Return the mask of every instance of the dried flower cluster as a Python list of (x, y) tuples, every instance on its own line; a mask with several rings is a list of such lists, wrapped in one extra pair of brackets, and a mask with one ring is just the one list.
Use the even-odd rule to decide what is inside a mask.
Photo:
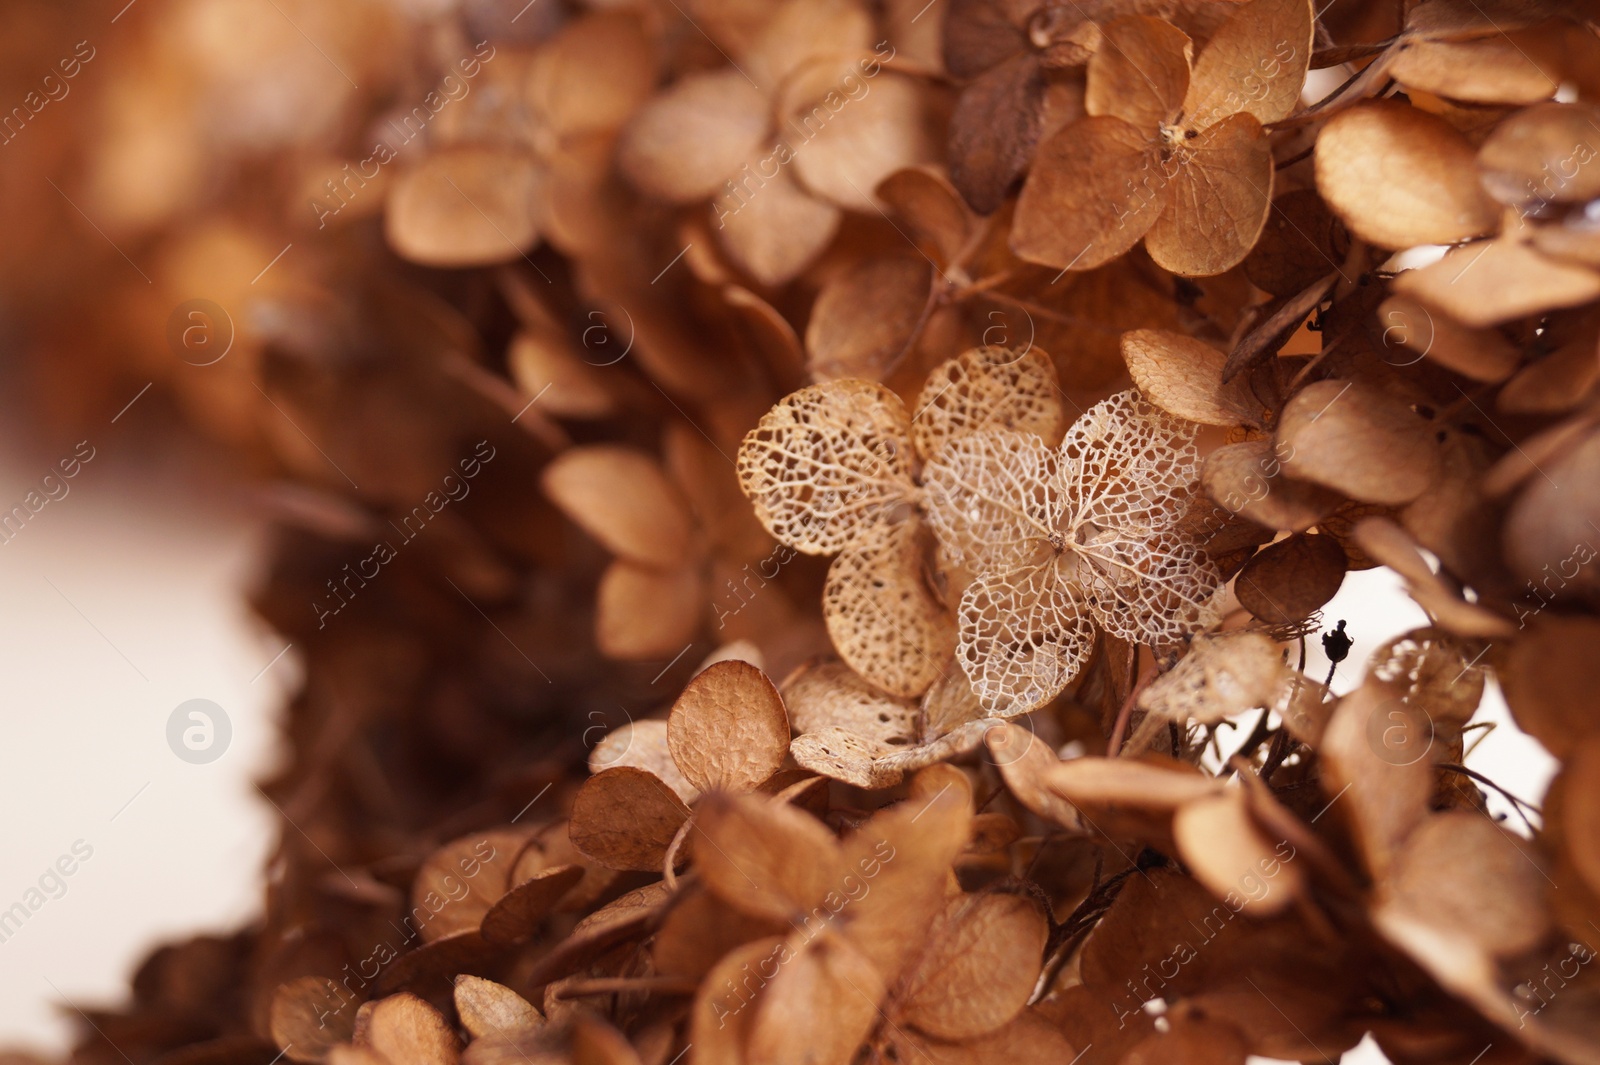
[[(279, 539), (255, 608), (305, 654), (305, 682), (287, 713), (288, 766), (264, 787), (286, 819), (257, 925), (161, 949), (137, 974), (131, 1006), (94, 1012), (73, 1058), (82, 1065), (464, 1065), (947, 1062), (1242, 1065), (1248, 1055), (1329, 1063), (1369, 1034), (1395, 1065), (1600, 1063), (1600, 319), (1600, 20), (1585, 0), (1432, 0), (1314, 5), (1308, 0), (544, 0), (143, 0), (136, 6), (21, 0), (27, 33), (4, 44), (18, 97), (78, 19), (119, 35), (86, 76), (2, 149), (33, 152), (6, 187), (50, 176), (61, 195), (0, 197), (4, 279), (26, 312), (43, 395), (64, 420), (116, 411), (144, 383), (269, 487)], [(1540, 809), (1464, 767), (1489, 683), (1562, 766)], [(1350, 570), (1391, 567), (1430, 620), (1358, 663), (1324, 608)], [(222, 355), (196, 349), (179, 311), (204, 298)]]

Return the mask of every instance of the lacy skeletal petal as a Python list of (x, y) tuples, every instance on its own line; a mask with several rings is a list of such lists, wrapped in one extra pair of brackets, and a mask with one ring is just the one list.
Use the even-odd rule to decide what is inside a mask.
[(1082, 539), (1081, 527), (1087, 524), (1117, 530), (1130, 535), (1169, 527), (1183, 514), (1185, 502), (1198, 478), (1198, 454), (1191, 425), (1163, 411), (1130, 388), (1094, 405), (1069, 428), (1061, 444), (1057, 486), (1068, 518), (1069, 529)]
[(1045, 545), (1035, 563), (982, 576), (969, 585), (960, 605), (960, 639), (957, 655), (986, 713), (1007, 717), (1029, 712), (1058, 694), (1087, 662), (1096, 638), (1090, 614), (1062, 556)]
[(1137, 536), (1110, 533), (1081, 548), (1074, 574), (1094, 617), (1104, 631), (1130, 641), (1161, 647), (1174, 645), (1221, 620), (1219, 593), (1224, 583), (1218, 570), (1189, 537), (1173, 529)]
[(1021, 565), (1055, 535), (1062, 507), (1056, 490), (1056, 453), (1032, 433), (1004, 431), (978, 433), (951, 441), (924, 470), (924, 502), (929, 521), (951, 561), (981, 573)]
[(843, 380), (804, 388), (783, 398), (742, 441), (737, 464), (741, 484), (762, 523), (776, 538), (809, 554), (831, 554), (842, 550), (889, 509), (915, 492), (910, 471), (910, 419), (896, 394), (878, 384), (856, 380)]
[(1032, 347), (1019, 353), (1007, 348), (980, 346), (941, 364), (931, 372), (919, 396), (913, 421), (913, 440), (924, 459), (933, 458), (948, 441), (976, 432), (1009, 429), (1036, 433), (1048, 443), (1055, 443), (1063, 431), (1065, 420), (1054, 366), (1044, 351)]

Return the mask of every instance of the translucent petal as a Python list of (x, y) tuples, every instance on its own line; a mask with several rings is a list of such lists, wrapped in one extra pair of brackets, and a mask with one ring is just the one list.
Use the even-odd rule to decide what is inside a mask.
[(979, 577), (967, 589), (960, 606), (960, 640), (957, 655), (987, 713), (1008, 718), (1034, 709), (1058, 694), (1088, 661), (1096, 634), (1087, 609), (1067, 568), (1071, 560), (1045, 545), (1038, 563)]
[(1068, 517), (1069, 545), (1083, 542), (1109, 528), (1132, 537), (1140, 532), (1168, 528), (1180, 518), (1200, 473), (1192, 425), (1163, 411), (1130, 388), (1094, 405), (1069, 428), (1060, 449), (1058, 490)]
[(1075, 576), (1096, 621), (1106, 631), (1121, 638), (1158, 647), (1170, 647), (1221, 621), (1221, 573), (1192, 539), (1174, 529), (1134, 536), (1108, 531), (1080, 550)]
[(909, 418), (897, 395), (880, 385), (857, 380), (842, 380), (801, 389), (780, 400), (744, 439), (737, 462), (741, 484), (763, 525), (779, 540), (813, 555), (839, 552), (886, 511), (915, 492), (910, 475)]
[(928, 520), (949, 560), (980, 573), (1017, 566), (1032, 558), (1040, 546), (1049, 543), (1061, 514), (1061, 498), (1054, 488), (1057, 476), (1055, 452), (1033, 433), (1003, 431), (978, 433), (950, 441), (924, 470), (924, 505)]
[(923, 458), (932, 458), (947, 441), (978, 431), (1010, 429), (1035, 433), (1051, 444), (1057, 442), (1066, 422), (1054, 365), (1042, 350), (1029, 347), (1019, 352), (1003, 347), (977, 347), (934, 368), (922, 389), (912, 421), (914, 443)]

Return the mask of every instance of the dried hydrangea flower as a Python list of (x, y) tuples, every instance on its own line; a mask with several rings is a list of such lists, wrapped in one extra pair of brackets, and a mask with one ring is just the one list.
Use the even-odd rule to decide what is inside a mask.
[(763, 525), (780, 541), (808, 554), (837, 554), (824, 588), (823, 615), (837, 651), (852, 668), (889, 694), (919, 696), (942, 674), (956, 639), (948, 608), (924, 578), (926, 535), (920, 507), (919, 466), (954, 441), (979, 430), (1002, 428), (1055, 437), (1063, 423), (1052, 362), (1037, 348), (1018, 354), (1001, 348), (976, 348), (936, 368), (923, 388), (914, 418), (895, 393), (880, 384), (844, 379), (804, 388), (782, 399), (746, 437), (737, 459), (741, 483)]
[(1129, 389), (1095, 405), (1070, 428), (1058, 449), (1033, 434), (1013, 431), (979, 432), (952, 442), (923, 472), (928, 518), (949, 558), (976, 574), (960, 602), (958, 658), (988, 712), (1009, 717), (1033, 709), (1059, 693), (1087, 662), (1098, 628), (1121, 638), (1160, 647), (1172, 646), (1217, 621), (1220, 574), (1180, 524), (1199, 473), (1191, 428)]

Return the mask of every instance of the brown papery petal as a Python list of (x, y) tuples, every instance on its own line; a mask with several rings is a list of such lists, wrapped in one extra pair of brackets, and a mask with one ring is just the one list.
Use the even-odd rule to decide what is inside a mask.
[(552, 414), (572, 418), (598, 418), (610, 415), (616, 409), (616, 398), (597, 369), (580, 359), (564, 339), (543, 331), (523, 331), (514, 336), (507, 353), (507, 366), (520, 390), (531, 400), (537, 397), (541, 405)]
[(596, 644), (605, 656), (621, 660), (647, 660), (672, 656), (694, 637), (704, 618), (708, 597), (703, 579), (695, 569), (660, 570), (619, 559), (606, 568), (596, 592)]
[(796, 109), (787, 113), (780, 130), (795, 151), (794, 167), (802, 184), (814, 194), (841, 207), (876, 214), (879, 209), (871, 191), (893, 172), (931, 160), (931, 152), (923, 127), (920, 87), (912, 79), (885, 71), (869, 81), (856, 77), (845, 86), (834, 85), (817, 97), (803, 100)]
[(1168, 412), (1192, 422), (1217, 426), (1260, 425), (1259, 402), (1253, 400), (1242, 377), (1224, 385), (1221, 374), (1228, 354), (1194, 338), (1163, 330), (1136, 330), (1122, 335), (1121, 350), (1134, 383), (1149, 400)]
[(1165, 760), (1161, 763), (1108, 758), (1086, 757), (1063, 762), (1049, 773), (1048, 784), (1057, 794), (1075, 804), (1115, 805), (1158, 811), (1168, 811), (1223, 790), (1223, 782), (1199, 772), (1184, 764)]
[(697, 990), (690, 1017), (690, 1033), (697, 1048), (695, 1061), (707, 1065), (747, 1065), (746, 1045), (756, 1020), (760, 986), (742, 987), (748, 972), (759, 972), (763, 962), (770, 970), (790, 949), (783, 938), (774, 936), (755, 940), (731, 951), (707, 974)]
[(866, 957), (843, 938), (823, 937), (804, 943), (799, 933), (788, 939), (793, 956), (780, 962), (776, 975), (763, 991), (749, 1040), (750, 1061), (783, 1065), (849, 1065), (879, 1019), (879, 1004), (885, 993), (885, 979)]
[(667, 743), (667, 722), (659, 719), (643, 719), (630, 722), (610, 731), (596, 744), (588, 759), (588, 769), (594, 775), (609, 769), (625, 766), (646, 770), (668, 784), (686, 804), (698, 797), (699, 792), (681, 773), (673, 759)]
[(775, 800), (757, 796), (714, 794), (706, 797), (697, 808), (695, 838), (696, 867), (712, 892), (750, 916), (784, 921), (809, 910), (831, 891), (839, 890), (840, 846), (823, 824), (809, 815)]
[(1397, 101), (1379, 100), (1356, 105), (1330, 118), (1318, 135), (1315, 159), (1316, 186), (1329, 205), (1358, 237), (1386, 248), (1399, 249), (1426, 243), (1452, 243), (1496, 232), (1500, 223), (1499, 209), (1479, 184), (1472, 145), (1443, 119)]
[(975, 212), (988, 215), (1000, 208), (1014, 180), (1027, 169), (1040, 135), (1045, 78), (1037, 56), (1023, 52), (985, 73), (962, 93), (951, 117), (948, 154), (952, 182)]
[(1325, 767), (1322, 785), (1331, 810), (1337, 811), (1338, 819), (1351, 821), (1369, 871), (1379, 878), (1387, 874), (1402, 843), (1427, 816), (1427, 802), (1433, 790), (1435, 752), (1432, 728), (1424, 711), (1410, 706), (1390, 687), (1369, 678), (1361, 687), (1343, 697), (1329, 720), (1319, 751)]
[(600, 11), (572, 20), (534, 58), (528, 74), (527, 93), (529, 104), (556, 136), (563, 137), (615, 130), (649, 98), (656, 84), (655, 50), (638, 19), (622, 11)]
[(1285, 471), (1294, 477), (1322, 484), (1363, 502), (1390, 504), (1406, 503), (1427, 489), (1438, 466), (1437, 446), (1428, 423), (1399, 399), (1366, 382), (1327, 380), (1307, 385), (1289, 401), (1279, 419), (1277, 442)]
[(1297, 108), (1312, 52), (1313, 17), (1311, 0), (1257, 0), (1239, 6), (1225, 24), (1213, 35), (1196, 61), (1184, 106), (1183, 125), (1190, 130), (1202, 130), (1234, 114), (1249, 112), (1263, 125), (1283, 119)]
[(1421, 40), (1409, 43), (1398, 52), (1388, 72), (1405, 87), (1471, 103), (1529, 104), (1552, 98), (1560, 87), (1561, 73), (1559, 59), (1549, 54), (1549, 38), (1535, 30), (1513, 30), (1469, 41)]
[(1167, 1029), (1147, 1036), (1135, 1045), (1122, 1060), (1125, 1065), (1244, 1065), (1250, 1048), (1238, 1028), (1219, 1019), (1212, 1019), (1202, 1015), (1197, 1017), (1180, 1016), (1171, 1020)]
[[(1497, 384), (1512, 375), (1522, 360), (1518, 351), (1499, 332), (1469, 328), (1444, 313), (1436, 314), (1424, 304), (1404, 295), (1393, 295), (1383, 301), (1378, 310), (1379, 324), (1385, 327), (1381, 338), (1386, 347), (1402, 346), (1447, 368), (1477, 381)], [(1398, 356), (1390, 356), (1391, 361), (1402, 361)]]
[(402, 257), (430, 266), (454, 267), (486, 265), (519, 259), (538, 242), (541, 173), (533, 157), (515, 150), (464, 146), (430, 156), (396, 177), (386, 204), (385, 230), (389, 243)]
[(1209, 276), (1221, 273), (1242, 261), (1257, 241), (1270, 209), (1274, 172), (1270, 145), (1253, 114), (1243, 113), (1226, 118), (1175, 148), (1173, 159), (1165, 165), (1174, 171), (1165, 199), (1166, 205), (1146, 235), (1146, 249), (1159, 265), (1185, 276)]
[(869, 681), (894, 696), (919, 696), (945, 669), (956, 644), (956, 624), (947, 605), (931, 588), (926, 571), (932, 540), (921, 520), (911, 515), (899, 520), (888, 518), (875, 522), (831, 563), (823, 593), (823, 617), (834, 647), (842, 659)]
[(1385, 913), (1423, 924), (1451, 937), (1463, 937), (1493, 957), (1513, 957), (1538, 945), (1550, 927), (1544, 896), (1549, 883), (1534, 850), (1480, 813), (1452, 809), (1429, 817), (1410, 835), (1383, 888)]
[(675, 203), (688, 203), (722, 193), (726, 182), (738, 180), (740, 168), (763, 148), (768, 147), (770, 120), (767, 99), (734, 69), (689, 73), (640, 109), (625, 130), (617, 145), (617, 164), (635, 186), (655, 197)]
[(1058, 443), (1067, 423), (1054, 365), (1044, 351), (1031, 347), (1020, 350), (988, 346), (971, 349), (935, 368), (922, 388), (912, 420), (913, 440), (924, 459), (932, 458), (947, 441), (981, 430), (1008, 429), (1034, 434), (1050, 445)]
[(308, 974), (281, 985), (274, 992), (270, 1007), (269, 1022), (272, 1038), (284, 1051), (290, 1060), (298, 1062), (320, 1062), (332, 1047), (351, 1038), (356, 1011), (349, 993), (329, 978)]
[(366, 1044), (390, 1062), (404, 1062), (408, 1065), (455, 1065), (459, 1058), (460, 1048), (455, 1033), (439, 1011), (411, 993), (401, 993), (379, 1000), (371, 1013), (366, 1032)]
[(530, 827), (480, 831), (461, 836), (432, 853), (418, 872), (413, 885), (408, 920), (425, 941), (431, 942), (450, 934), (477, 929), (488, 910), (508, 889), (516, 858), (534, 829)]
[(760, 670), (746, 662), (731, 660), (713, 664), (694, 677), (674, 704), (668, 720), (667, 739), (674, 760), (687, 779), (700, 791), (739, 791), (755, 789), (781, 767), (788, 750), (790, 731), (784, 704), (773, 684)]
[(1600, 272), (1548, 258), (1519, 241), (1504, 238), (1455, 248), (1438, 261), (1420, 269), (1403, 271), (1392, 284), (1395, 292), (1412, 297), (1470, 326), (1489, 327), (1537, 312), (1581, 305), (1600, 297)]
[(911, 239), (943, 268), (952, 265), (965, 249), (974, 221), (960, 194), (939, 168), (923, 165), (896, 171), (878, 184), (875, 194), (888, 208)]
[(1548, 103), (1516, 112), (1495, 128), (1479, 149), (1477, 157), (1486, 189), (1502, 203), (1511, 206), (1577, 203), (1600, 197), (1600, 121), (1600, 109), (1591, 104)]
[(586, 781), (574, 797), (570, 825), (571, 841), (581, 852), (607, 868), (622, 870), (660, 871), (669, 845), (690, 812), (668, 785), (649, 771), (629, 766), (620, 766), (602, 771)]
[(1271, 439), (1258, 439), (1224, 446), (1206, 455), (1202, 479), (1207, 494), (1219, 505), (1267, 528), (1281, 531), (1300, 532), (1310, 528), (1340, 505), (1341, 496), (1319, 485), (1293, 479), (1283, 473), (1278, 450)]
[(850, 378), (881, 381), (905, 353), (929, 301), (933, 275), (929, 261), (913, 252), (866, 256), (832, 275), (819, 291), (804, 335), (812, 380), (823, 381)]
[(759, 147), (748, 159), (750, 169), (735, 174), (735, 189), (719, 194), (712, 204), (709, 221), (718, 232), (719, 242), (732, 261), (762, 285), (777, 286), (787, 283), (807, 267), (832, 240), (843, 214), (838, 207), (814, 197), (793, 178), (791, 165), (780, 163), (771, 150)]
[(806, 667), (787, 679), (782, 690), (794, 730), (802, 734), (834, 726), (871, 740), (899, 745), (910, 743), (915, 739), (917, 706), (914, 701), (889, 695), (874, 687), (843, 663), (829, 660)]
[(1195, 637), (1188, 654), (1141, 692), (1137, 704), (1140, 709), (1176, 723), (1214, 724), (1252, 708), (1272, 706), (1293, 674), (1284, 663), (1279, 646), (1263, 633), (1243, 630)]
[(1087, 118), (1058, 132), (1043, 143), (1018, 201), (1009, 244), (1020, 258), (1061, 269), (1088, 270), (1113, 260), (1133, 247), (1146, 233), (1167, 201), (1169, 181), (1149, 134), (1116, 117)]
[(1084, 826), (1076, 808), (1056, 794), (1048, 785), (1047, 774), (1061, 762), (1053, 750), (1030, 730), (1008, 722), (997, 722), (986, 729), (985, 740), (992, 760), (997, 766), (1008, 788), (1023, 806), (1042, 817), (1070, 830), (1082, 831)]
[(947, 903), (940, 920), (927, 932), (932, 946), (918, 961), (902, 994), (899, 1014), (905, 1022), (937, 1038), (960, 1041), (990, 1033), (1015, 1018), (1027, 1002), (1036, 981), (1049, 928), (1036, 903), (1024, 896), (1000, 893), (956, 896)]
[(1508, 659), (1498, 673), (1507, 701), (1518, 725), (1546, 746), (1558, 758), (1568, 758), (1584, 738), (1600, 730), (1591, 702), (1594, 693), (1600, 690), (1600, 655), (1593, 653), (1600, 644), (1600, 620), (1542, 614), (1528, 623), (1528, 631), (1512, 644)]
[(1278, 861), (1274, 842), (1255, 822), (1246, 808), (1243, 789), (1233, 788), (1185, 804), (1174, 815), (1173, 834), (1185, 863), (1195, 877), (1220, 900), (1232, 896), (1241, 900), (1241, 912), (1256, 916), (1266, 916), (1284, 911), (1304, 888), (1305, 877), (1302, 865), (1282, 864), (1265, 895), (1243, 890), (1247, 884), (1259, 882), (1261, 870)]
[(837, 79), (849, 70), (858, 57), (870, 50), (873, 30), (870, 16), (856, 0), (786, 0), (770, 7), (765, 26), (740, 65), (763, 92), (773, 96), (792, 78), (811, 66), (826, 66), (830, 77)]
[(508, 987), (473, 975), (461, 975), (455, 981), (453, 998), (457, 1013), (464, 1027), (475, 1038), (538, 1028), (544, 1024), (544, 1017), (537, 1009)]
[(1169, 22), (1143, 15), (1117, 19), (1101, 27), (1105, 39), (1087, 66), (1086, 112), (1092, 116), (1110, 116), (1122, 119), (1141, 131), (1152, 132), (1175, 118), (1190, 88), (1190, 63), (1193, 47), (1188, 36)]
[(1338, 591), (1347, 568), (1345, 551), (1332, 537), (1313, 534), (1297, 534), (1266, 547), (1247, 562), (1236, 578), (1235, 591), (1241, 604), (1255, 616), (1269, 625), (1285, 625), (1305, 618), (1329, 601)]
[(540, 924), (552, 911), (566, 894), (583, 879), (586, 870), (580, 865), (570, 864), (545, 868), (513, 887), (493, 905), (484, 916), (481, 926), (483, 937), (491, 943), (515, 944), (526, 941), (536, 933)]
[(540, 481), (547, 497), (571, 519), (612, 552), (631, 561), (662, 568), (674, 568), (686, 561), (691, 537), (691, 521), (684, 498), (654, 457), (641, 451), (616, 445), (596, 445), (572, 449), (557, 457), (546, 468)]

